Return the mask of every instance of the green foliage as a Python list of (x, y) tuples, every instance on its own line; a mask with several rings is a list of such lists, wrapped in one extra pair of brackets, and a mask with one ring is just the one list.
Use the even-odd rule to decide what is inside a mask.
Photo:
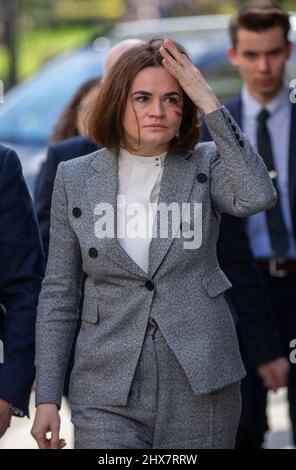
[(1, 46), (0, 44), (0, 80), (1, 80), (5, 81), (6, 75), (7, 77), (8, 65), (8, 55), (7, 51), (4, 46)]
[(57, 18), (70, 20), (73, 19), (79, 19), (96, 18), (101, 17), (115, 19), (119, 18), (122, 14), (124, 9), (124, 4), (122, 0), (73, 0), (65, 0), (61, 1), (59, 0), (56, 4), (54, 10)]
[(21, 16), (27, 20), (29, 19), (32, 24), (36, 26), (47, 25), (52, 22), (59, 23), (66, 23), (79, 22), (81, 23), (105, 18), (108, 19), (116, 19), (120, 17), (124, 11), (125, 5), (124, 0), (41, 0), (19, 0), (20, 12)]
[[(100, 32), (100, 26), (95, 24), (92, 28), (83, 25), (79, 27), (68, 27), (52, 28), (32, 29), (22, 34), (18, 39), (18, 55), (17, 78), (21, 80), (35, 71), (47, 60), (57, 54), (62, 52), (84, 44), (93, 36), (95, 32)], [(0, 47), (0, 79), (5, 80), (8, 69), (8, 58), (7, 53), (4, 47)]]
[[(149, 3), (149, 0), (18, 0), (19, 10), (18, 9), (17, 28), (18, 35), (17, 42), (17, 79), (21, 80), (38, 69), (42, 63), (57, 54), (83, 44), (91, 38), (96, 31), (99, 35), (112, 23), (121, 17), (128, 6)], [(158, 0), (159, 4), (168, 6), (163, 11), (168, 15), (224, 13), (233, 13), (240, 4), (249, 3), (243, 0)], [(9, 58), (7, 50), (0, 44), (0, 79), (4, 80), (7, 75), (9, 64)], [(288, 10), (296, 10), (295, 0), (283, 0), (279, 2)], [(0, 31), (1, 29), (1, 16), (0, 18)], [(0, 1), (0, 13), (1, 11), (1, 0)]]
[[(125, 5), (124, 0), (18, 0), (17, 32), (17, 80), (21, 80), (35, 71), (47, 60), (55, 55), (83, 44), (89, 40), (95, 33), (100, 34), (122, 15)], [(8, 74), (9, 60), (8, 52), (0, 42), (0, 77), (4, 82)], [(1, 16), (0, 18), (0, 31), (1, 29)]]

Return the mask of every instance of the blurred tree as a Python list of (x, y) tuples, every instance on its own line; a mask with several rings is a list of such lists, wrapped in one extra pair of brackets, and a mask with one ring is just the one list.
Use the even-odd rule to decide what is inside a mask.
[[(91, 39), (92, 35), (108, 35), (109, 30), (116, 21), (123, 20), (133, 20), (142, 18), (223, 13), (232, 13), (237, 10), (238, 6), (255, 0), (0, 0), (0, 42), (6, 47), (0, 46), (0, 78), (5, 81), (6, 88), (13, 85), (16, 81), (16, 77), (20, 79), (36, 70), (45, 60), (54, 55), (82, 44)], [(295, 10), (295, 0), (276, 0), (289, 10)], [(19, 55), (17, 64), (17, 49)]]
[(235, 4), (235, 0), (170, 0), (126, 0), (126, 10), (123, 18), (133, 20), (148, 17), (168, 17), (205, 14), (209, 14), (229, 12), (233, 11)]
[(3, 23), (2, 40), (8, 51), (8, 56), (9, 60), (7, 82), (7, 88), (9, 88), (16, 83), (17, 53), (16, 43), (17, 29), (17, 18), (18, 0), (2, 0), (1, 3), (2, 19)]
[(56, 24), (84, 23), (107, 19), (116, 19), (120, 17), (125, 7), (125, 0), (36, 0), (19, 0), (20, 6), (20, 12), (26, 20), (30, 20), (33, 26), (46, 26)]

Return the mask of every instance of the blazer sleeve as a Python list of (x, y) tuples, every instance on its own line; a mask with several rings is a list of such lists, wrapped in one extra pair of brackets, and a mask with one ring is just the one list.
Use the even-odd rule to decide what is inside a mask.
[(266, 167), (262, 159), (257, 152), (251, 145), (246, 135), (242, 133), (238, 125), (225, 106), (221, 106), (216, 110), (204, 116), (204, 118), (214, 143), (209, 142), (203, 145), (212, 146), (213, 154), (211, 161), (211, 172), (210, 185), (211, 197), (215, 207), (220, 213), (224, 212), (236, 216), (248, 216), (270, 208), (276, 203), (276, 192), (273, 185)]
[(34, 358), (35, 350), (35, 326), (37, 303), (44, 271), (44, 263), (41, 242), (36, 218), (33, 209), (33, 205), (22, 174), (21, 165), (15, 151), (7, 150), (0, 166), (0, 302), (5, 313), (2, 314), (3, 322), (4, 364), (0, 364), (0, 398), (9, 402), (28, 416), (28, 407), (31, 389), (35, 374)]
[(36, 405), (43, 403), (54, 403), (60, 408), (64, 380), (79, 315), (79, 304), (81, 293), (82, 265), (81, 252), (79, 242), (68, 221), (68, 203), (65, 190), (63, 174), (64, 163), (61, 163), (58, 168), (54, 186), (51, 211), (49, 253), (45, 278), (43, 282), (38, 307), (36, 327), (36, 376), (37, 380), (36, 397)]

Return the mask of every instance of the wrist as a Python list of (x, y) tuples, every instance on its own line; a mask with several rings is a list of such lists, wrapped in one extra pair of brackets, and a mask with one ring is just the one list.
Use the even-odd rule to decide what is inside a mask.
[(199, 106), (205, 115), (210, 113), (218, 109), (221, 105), (221, 104), (217, 98), (216, 97), (212, 100), (202, 104), (202, 106)]
[(48, 407), (53, 408), (53, 407), (58, 410), (58, 406), (54, 403), (46, 402), (42, 402), (44, 403), (38, 403), (40, 404), (36, 405), (36, 409)]

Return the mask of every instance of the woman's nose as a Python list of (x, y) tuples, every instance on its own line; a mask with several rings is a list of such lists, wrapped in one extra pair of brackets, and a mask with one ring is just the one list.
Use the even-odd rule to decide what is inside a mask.
[(150, 115), (157, 116), (162, 116), (164, 113), (163, 106), (161, 101), (156, 101), (152, 103), (151, 102)]

